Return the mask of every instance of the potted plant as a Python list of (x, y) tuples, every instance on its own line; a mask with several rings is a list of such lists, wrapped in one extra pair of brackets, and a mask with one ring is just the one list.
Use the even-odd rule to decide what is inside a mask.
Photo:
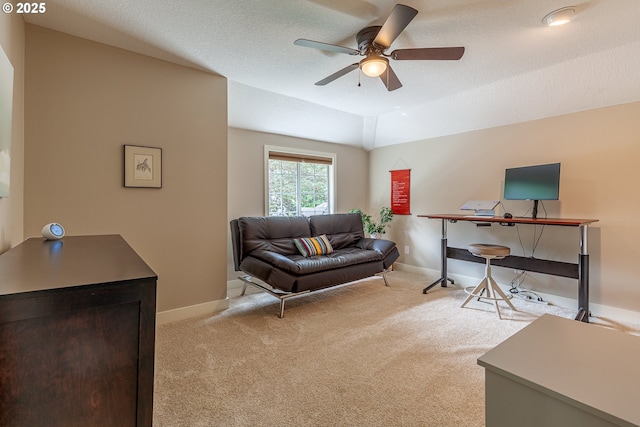
[(389, 226), (394, 214), (390, 207), (382, 207), (379, 213), (379, 222), (375, 222), (370, 215), (366, 214), (360, 209), (353, 209), (349, 211), (352, 213), (359, 213), (361, 216), (364, 230), (373, 238), (377, 238), (382, 235), (386, 233), (386, 228)]

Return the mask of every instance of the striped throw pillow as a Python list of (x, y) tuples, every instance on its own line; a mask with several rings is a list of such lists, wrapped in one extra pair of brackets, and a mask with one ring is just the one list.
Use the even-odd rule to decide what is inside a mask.
[(333, 249), (326, 235), (321, 235), (321, 236), (306, 238), (300, 238), (294, 239), (294, 242), (301, 255), (308, 257), (316, 255), (322, 255), (332, 253)]

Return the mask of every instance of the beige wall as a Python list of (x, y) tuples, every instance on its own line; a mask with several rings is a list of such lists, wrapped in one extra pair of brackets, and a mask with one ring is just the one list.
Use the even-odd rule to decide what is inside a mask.
[[(640, 313), (640, 248), (640, 226), (634, 217), (640, 210), (638, 159), (640, 155), (640, 103), (632, 103), (530, 122), (375, 149), (370, 156), (370, 200), (373, 207), (389, 204), (389, 168), (401, 158), (412, 170), (412, 217), (395, 217), (389, 236), (397, 241), (403, 254), (399, 261), (415, 266), (439, 271), (440, 221), (418, 218), (415, 214), (454, 213), (467, 200), (501, 199), (505, 168), (561, 161), (560, 201), (544, 201), (549, 217), (597, 218), (601, 220), (589, 229), (588, 244), (591, 260), (591, 302)], [(479, 229), (468, 223), (457, 223), (448, 226), (450, 245), (461, 247), (472, 240), (483, 242), (506, 242), (517, 256), (523, 254), (516, 228), (495, 226), (488, 229)], [(535, 253), (536, 257), (577, 262), (578, 244), (578, 230), (558, 227), (546, 227)], [(575, 300), (577, 293), (576, 281), (539, 274), (530, 274), (525, 283), (525, 287)], [(480, 278), (483, 273), (482, 266), (454, 260), (449, 262), (450, 273)], [(505, 208), (515, 215), (524, 215), (532, 202), (518, 201), (504, 201)], [(519, 229), (527, 257), (531, 255), (533, 227), (522, 225)], [(495, 269), (503, 284), (510, 281), (514, 273), (506, 269)], [(409, 256), (403, 253), (405, 245), (409, 246)]]
[[(336, 212), (346, 212), (355, 207), (367, 207), (368, 175), (368, 153), (360, 148), (272, 134), (229, 128), (228, 168), (229, 170), (228, 215), (229, 220), (243, 216), (264, 216), (264, 145), (270, 145), (333, 153), (337, 154), (336, 165)], [(230, 239), (228, 239), (228, 250), (227, 275), (229, 280), (235, 279), (238, 275), (233, 269), (233, 264)]]
[[(25, 236), (39, 236), (43, 225), (54, 220), (64, 225), (68, 235), (121, 234), (158, 274), (158, 311), (223, 300), (227, 297), (225, 273), (227, 222), (225, 204), (227, 197), (227, 120), (226, 79), (206, 73), (38, 27), (28, 25), (26, 35), (26, 70), (25, 199), (24, 226)], [(159, 147), (163, 150), (163, 189), (123, 188), (123, 144)]]
[(0, 18), (0, 44), (12, 65), (14, 73), (13, 83), (14, 83), (12, 118), (10, 191), (9, 198), (0, 198), (0, 254), (23, 240), (23, 207), (24, 201), (23, 197), (24, 153), (24, 75), (25, 47), (24, 22), (20, 14), (9, 14), (1, 13)]

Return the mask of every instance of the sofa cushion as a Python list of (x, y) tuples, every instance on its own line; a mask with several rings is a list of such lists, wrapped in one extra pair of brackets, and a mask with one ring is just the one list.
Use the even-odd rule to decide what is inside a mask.
[(254, 251), (272, 251), (287, 255), (293, 255), (299, 253), (294, 243), (294, 238), (307, 237), (311, 237), (309, 223), (305, 217), (240, 217), (237, 223), (240, 235), (240, 259), (242, 259)]
[(288, 272), (274, 268), (268, 280), (278, 289), (293, 292), (311, 291), (350, 282), (371, 276), (382, 271), (382, 261), (353, 265), (341, 268), (302, 275), (294, 275)]
[(352, 246), (364, 236), (362, 221), (359, 213), (349, 213), (347, 214), (317, 215), (309, 217), (310, 232), (312, 236), (326, 235), (335, 250)]
[(294, 239), (294, 243), (302, 256), (306, 257), (318, 255), (323, 255), (328, 254), (333, 252), (333, 248), (328, 239), (326, 235), (316, 236), (318, 237), (304, 238), (300, 238)]
[(382, 271), (383, 269), (382, 261), (370, 262), (348, 266), (331, 270), (320, 271), (302, 275), (294, 274), (288, 271), (274, 267), (273, 265), (252, 256), (249, 256), (242, 261), (242, 270), (248, 274), (263, 281), (276, 289), (286, 292), (297, 292), (320, 289), (345, 283), (371, 276)]
[(383, 256), (377, 251), (367, 250), (352, 247), (338, 250), (326, 255), (311, 256), (307, 258), (298, 254), (285, 256), (283, 254), (270, 251), (254, 251), (251, 256), (296, 275), (302, 275), (322, 271), (335, 269), (358, 264), (362, 264), (370, 262), (381, 261)]

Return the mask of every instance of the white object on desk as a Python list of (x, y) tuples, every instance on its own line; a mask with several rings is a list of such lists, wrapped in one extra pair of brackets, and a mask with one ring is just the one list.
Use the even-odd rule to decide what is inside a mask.
[(459, 210), (471, 210), (475, 211), (475, 216), (495, 216), (495, 207), (501, 202), (496, 200), (486, 201), (480, 201), (472, 200), (466, 202)]
[(65, 233), (64, 228), (60, 224), (56, 223), (49, 223), (44, 226), (42, 230), (42, 234), (45, 239), (50, 240), (57, 240), (63, 238)]

